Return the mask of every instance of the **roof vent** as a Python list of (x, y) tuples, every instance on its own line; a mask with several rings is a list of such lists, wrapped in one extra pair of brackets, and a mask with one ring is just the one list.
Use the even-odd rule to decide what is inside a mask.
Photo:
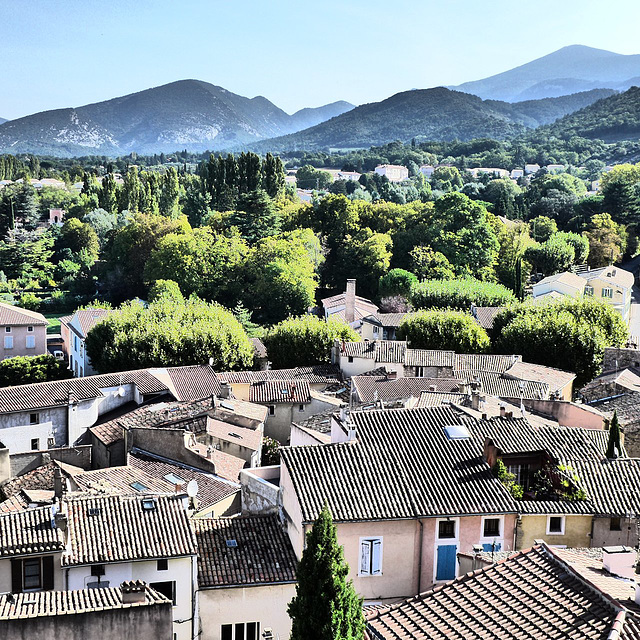
[(238, 545), (236, 540), (234, 539), (227, 539), (226, 542), (226, 546), (229, 548), (237, 548)]
[(88, 515), (91, 516), (97, 516), (101, 515), (101, 508), (89, 508), (88, 511)]
[(449, 425), (444, 427), (445, 433), (449, 440), (461, 440), (470, 439), (471, 435), (469, 431), (466, 426), (462, 425)]

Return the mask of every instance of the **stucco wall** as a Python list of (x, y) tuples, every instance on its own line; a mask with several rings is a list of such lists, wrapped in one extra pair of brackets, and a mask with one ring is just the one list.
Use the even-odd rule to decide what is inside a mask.
[[(176, 581), (176, 606), (171, 607), (172, 620), (188, 620), (193, 616), (192, 583), (193, 568), (191, 558), (172, 558), (168, 560), (168, 569), (163, 571), (157, 571), (157, 560), (120, 563), (105, 564), (105, 575), (100, 578), (100, 582), (108, 582), (111, 587), (120, 585), (124, 580), (142, 580), (148, 583), (171, 581)], [(96, 582), (97, 578), (91, 575), (91, 566), (81, 566), (69, 568), (66, 588), (70, 590), (86, 588), (87, 583)], [(172, 632), (176, 634), (176, 640), (190, 640), (191, 625), (186, 623), (174, 623)], [(136, 638), (131, 635), (127, 638)]]
[(565, 516), (565, 531), (564, 535), (552, 534), (547, 534), (547, 515), (523, 515), (518, 526), (518, 532), (516, 545), (518, 550), (530, 548), (536, 539), (541, 539), (551, 546), (584, 547), (591, 547), (591, 516), (569, 515)]
[[(273, 513), (278, 512), (280, 503), (279, 496), (280, 491), (279, 487), (280, 467), (265, 467), (254, 471), (257, 473), (247, 470), (240, 471), (240, 477), (242, 501), (242, 513)], [(268, 478), (272, 478), (275, 482), (269, 482)], [(267, 473), (266, 470), (272, 470), (272, 473)], [(263, 477), (258, 476), (262, 472)]]
[[(0, 561), (0, 593), (8, 593), (12, 591), (11, 558), (2, 558)], [(41, 554), (37, 557), (49, 556), (53, 555), (54, 590), (64, 590), (63, 575), (61, 567), (61, 553), (53, 554), (50, 553)], [(23, 558), (35, 558), (37, 554), (30, 554), (27, 556), (23, 556)], [(1, 633), (0, 637), (3, 637)]]
[(620, 523), (620, 531), (611, 531), (611, 519), (607, 517), (596, 518), (593, 519), (593, 530), (592, 547), (599, 547), (625, 545), (627, 546), (636, 547), (638, 543), (637, 522), (635, 518), (621, 518)]
[(277, 585), (213, 589), (202, 589), (199, 593), (200, 622), (202, 633), (200, 637), (203, 640), (221, 640), (221, 625), (251, 622), (260, 622), (260, 638), (265, 628), (272, 628), (275, 639), (288, 640), (291, 629), (291, 622), (287, 612), (287, 606), (295, 594), (295, 584), (281, 584)]
[[(0, 333), (0, 360), (20, 356), (33, 356), (42, 355), (47, 353), (46, 342), (46, 326), (34, 326), (32, 332), (28, 332), (27, 326), (12, 326), (10, 334), (5, 332), (5, 326), (2, 325)], [(4, 349), (4, 338), (7, 336), (13, 336), (13, 348), (9, 349)], [(32, 348), (26, 348), (26, 340), (27, 336), (31, 336), (35, 338), (35, 346)]]
[(32, 452), (10, 455), (11, 474), (14, 476), (21, 475), (37, 467), (46, 462), (46, 455), (53, 459), (82, 468), (86, 470), (91, 469), (92, 449), (90, 445), (75, 446), (77, 447), (49, 449), (48, 451)]
[[(280, 443), (285, 444), (289, 441), (292, 416), (295, 415), (298, 421), (298, 405), (293, 405), (289, 403), (282, 403), (278, 404), (274, 404), (275, 409), (273, 415), (269, 414), (266, 421), (265, 428), (265, 435), (279, 441)], [(299, 415), (303, 415), (301, 411)]]

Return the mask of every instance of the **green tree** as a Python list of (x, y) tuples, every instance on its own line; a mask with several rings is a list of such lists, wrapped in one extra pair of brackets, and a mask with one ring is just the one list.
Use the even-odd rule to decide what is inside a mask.
[(274, 157), (271, 153), (267, 153), (264, 161), (262, 165), (262, 185), (267, 194), (272, 198), (276, 198), (281, 195), (284, 190), (285, 184), (285, 176), (283, 164), (279, 157)]
[(55, 241), (55, 250), (59, 255), (64, 249), (68, 249), (72, 255), (78, 255), (82, 251), (86, 251), (92, 262), (98, 258), (100, 245), (98, 237), (96, 233), (90, 225), (76, 218), (72, 218), (65, 221), (61, 228), (58, 236)]
[(98, 199), (100, 208), (112, 214), (116, 214), (118, 209), (117, 205), (118, 201), (117, 194), (117, 185), (114, 177), (112, 173), (109, 173), (103, 177), (100, 189), (98, 193)]
[(215, 370), (247, 369), (253, 361), (253, 347), (242, 327), (231, 312), (216, 304), (210, 304), (194, 298), (182, 301), (162, 298), (151, 303), (146, 308), (138, 302), (127, 303), (96, 325), (89, 333), (86, 340), (86, 349), (94, 367), (99, 373), (104, 373), (159, 366), (175, 366), (207, 363), (211, 358)]
[(21, 220), (25, 228), (31, 230), (35, 229), (39, 220), (39, 213), (37, 200), (34, 188), (25, 180), (24, 184), (18, 189), (15, 200), (15, 218)]
[(403, 269), (391, 269), (388, 273), (381, 277), (379, 283), (379, 293), (381, 297), (400, 295), (407, 299), (410, 297), (412, 289), (418, 282), (416, 275)]
[(178, 302), (184, 301), (184, 297), (177, 282), (168, 279), (164, 280), (156, 280), (150, 287), (148, 297), (148, 302), (153, 302), (165, 298)]
[(292, 622), (291, 640), (360, 640), (364, 638), (365, 622), (362, 610), (362, 603), (355, 590), (351, 581), (347, 580), (349, 568), (345, 561), (342, 547), (338, 544), (336, 530), (326, 503), (306, 538), (306, 545), (296, 572), (297, 583), (295, 596), (288, 606), (288, 612)]
[(454, 279), (455, 275), (451, 264), (443, 254), (434, 250), (427, 246), (415, 246), (409, 253), (411, 261), (411, 266), (413, 271), (419, 279), (432, 280), (443, 280)]
[(616, 410), (614, 413), (609, 429), (608, 442), (606, 454), (606, 457), (610, 459), (622, 456), (620, 428)]
[(288, 368), (329, 362), (332, 347), (335, 340), (350, 342), (360, 341), (358, 334), (346, 324), (336, 319), (324, 320), (312, 315), (305, 315), (297, 318), (289, 318), (272, 327), (266, 334), (263, 339), (268, 351), (269, 356), (274, 368)]
[(593, 215), (584, 233), (588, 240), (590, 249), (589, 250), (588, 262), (590, 266), (595, 267), (607, 266), (616, 262), (620, 259), (626, 247), (626, 232), (622, 226), (613, 221), (612, 217), (607, 213)]
[(553, 237), (561, 240), (572, 246), (574, 248), (575, 256), (575, 264), (582, 264), (586, 263), (589, 253), (589, 242), (586, 236), (571, 232), (557, 232)]
[(297, 170), (296, 175), (296, 183), (298, 188), (302, 189), (321, 190), (325, 190), (330, 186), (333, 181), (332, 175), (328, 172), (316, 169), (310, 165), (304, 165)]
[(476, 323), (472, 316), (466, 313), (458, 311), (428, 310), (430, 311), (421, 311), (406, 317), (398, 330), (398, 339), (407, 340), (411, 347), (419, 349), (452, 350), (461, 353), (481, 353), (487, 351), (489, 347), (489, 339), (485, 330)]
[(536, 243), (528, 247), (525, 252), (525, 258), (533, 265), (535, 270), (541, 272), (546, 276), (568, 270), (575, 262), (575, 252), (574, 247), (556, 234), (554, 234), (545, 242), (540, 244)]
[(162, 178), (162, 187), (159, 202), (160, 213), (165, 216), (171, 218), (175, 218), (180, 215), (179, 204), (180, 191), (177, 173), (174, 167), (170, 167), (165, 173)]
[(72, 377), (72, 373), (68, 368), (65, 362), (57, 360), (51, 354), (35, 356), (21, 356), (5, 359), (0, 362), (0, 387), (11, 386), (66, 379)]
[(541, 215), (532, 219), (529, 224), (532, 231), (532, 236), (535, 241), (541, 243), (546, 241), (558, 231), (558, 226), (556, 221), (546, 216)]
[(280, 216), (267, 192), (260, 188), (240, 196), (238, 200), (237, 209), (229, 219), (229, 224), (238, 228), (243, 238), (252, 244), (266, 237), (277, 235), (280, 230)]

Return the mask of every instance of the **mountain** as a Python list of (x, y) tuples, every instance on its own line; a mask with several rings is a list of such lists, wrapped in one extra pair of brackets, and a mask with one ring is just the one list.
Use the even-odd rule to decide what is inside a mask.
[(624, 91), (635, 84), (640, 73), (640, 55), (624, 55), (580, 45), (572, 45), (502, 73), (483, 79), (471, 82), (467, 82), (452, 88), (484, 98), (513, 102), (559, 96), (599, 88), (608, 88), (620, 91)]
[(640, 140), (640, 88), (635, 86), (623, 93), (614, 95), (600, 100), (582, 109), (564, 117), (549, 125), (542, 127), (531, 134), (532, 137), (547, 139), (552, 136), (564, 139), (568, 139), (576, 136), (593, 139), (600, 139), (606, 142), (617, 142), (623, 140)]
[(294, 128), (292, 131), (299, 131), (314, 126), (348, 111), (354, 108), (355, 106), (345, 101), (339, 101), (315, 108), (304, 108), (294, 113), (291, 117)]
[(0, 124), (5, 123), (3, 122), (7, 122), (7, 119), (1, 118), (0, 116)]
[(315, 109), (305, 109), (291, 116), (261, 96), (250, 99), (230, 92), (221, 87), (195, 80), (183, 80), (110, 100), (80, 107), (45, 111), (5, 123), (0, 130), (0, 152), (24, 152), (62, 156), (85, 155), (123, 155), (134, 151), (141, 154), (169, 152), (181, 149), (196, 151), (216, 150), (290, 133), (342, 112), (353, 107), (347, 103), (336, 103)]
[(439, 87), (431, 89), (402, 92), (380, 102), (362, 105), (318, 125), (293, 134), (252, 144), (250, 148), (260, 151), (366, 148), (396, 140), (466, 140), (482, 137), (504, 139), (518, 135), (530, 128), (545, 124), (612, 94), (613, 90), (598, 90), (557, 98), (511, 104), (506, 102), (485, 100), (473, 95)]

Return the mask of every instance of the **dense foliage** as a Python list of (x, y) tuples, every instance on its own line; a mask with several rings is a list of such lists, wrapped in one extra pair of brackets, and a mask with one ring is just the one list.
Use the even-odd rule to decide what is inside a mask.
[(252, 345), (242, 327), (233, 314), (217, 304), (209, 304), (194, 298), (183, 301), (161, 298), (145, 307), (137, 302), (127, 303), (94, 327), (89, 333), (86, 340), (86, 349), (94, 368), (101, 373), (111, 372), (158, 366), (174, 366), (212, 362), (215, 370), (243, 369), (251, 366), (253, 359)]
[(58, 360), (51, 355), (21, 356), (0, 360), (0, 387), (67, 379), (72, 377), (72, 373), (68, 368), (66, 363)]
[(464, 278), (457, 280), (430, 280), (421, 282), (413, 287), (411, 295), (411, 300), (414, 307), (420, 309), (438, 308), (443, 309), (458, 309), (468, 312), (472, 304), (479, 306), (504, 306), (516, 300), (512, 291), (500, 284), (485, 282), (471, 278)]

